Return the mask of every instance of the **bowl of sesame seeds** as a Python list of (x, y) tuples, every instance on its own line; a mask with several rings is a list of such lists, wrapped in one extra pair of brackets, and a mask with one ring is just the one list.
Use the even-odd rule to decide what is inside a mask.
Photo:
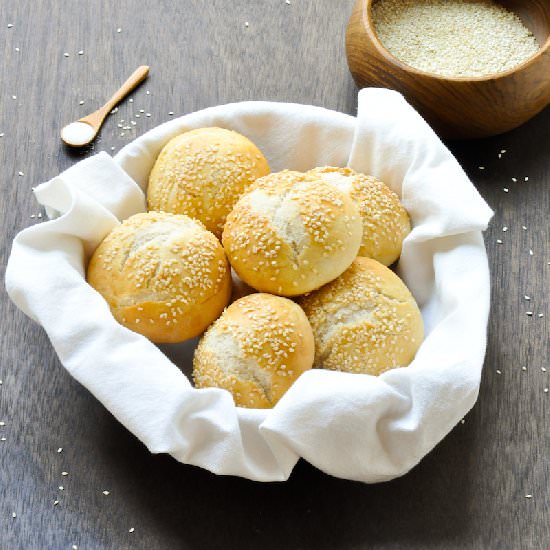
[(359, 88), (376, 86), (394, 89), (402, 93), (442, 137), (464, 139), (485, 137), (502, 133), (519, 126), (537, 114), (550, 103), (550, 3), (545, 0), (520, 1), (516, 0), (358, 0), (349, 21), (346, 36), (346, 49), (349, 68)]

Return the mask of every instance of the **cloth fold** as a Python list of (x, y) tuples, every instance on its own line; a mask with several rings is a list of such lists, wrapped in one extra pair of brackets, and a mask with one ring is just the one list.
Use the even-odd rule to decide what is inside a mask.
[[(167, 452), (182, 462), (199, 466), (219, 474), (230, 474), (261, 481), (286, 481), (300, 456), (331, 475), (368, 482), (388, 480), (405, 473), (439, 442), (476, 402), (485, 350), (489, 299), (489, 273), (481, 231), (486, 228), (492, 213), (454, 158), (420, 116), (394, 91), (368, 88), (360, 92), (357, 118), (312, 106), (263, 102), (246, 102), (210, 108), (162, 124), (123, 148), (113, 159), (104, 152), (80, 162), (35, 190), (35, 197), (53, 219), (22, 231), (15, 239), (6, 272), (6, 289), (17, 306), (44, 327), (64, 367), (153, 452)], [(419, 302), (426, 327), (426, 338), (411, 366), (386, 372), (378, 377), (317, 370), (304, 373), (271, 411), (236, 408), (229, 393), (219, 389), (194, 389), (182, 371), (148, 340), (116, 323), (104, 299), (85, 282), (86, 261), (97, 245), (120, 220), (145, 209), (144, 191), (151, 168), (162, 146), (177, 133), (204, 126), (220, 126), (240, 132), (257, 144), (267, 157), (273, 172), (284, 168), (303, 170), (322, 165), (347, 166), (376, 176), (396, 190), (411, 215), (413, 230), (405, 241), (398, 270)]]

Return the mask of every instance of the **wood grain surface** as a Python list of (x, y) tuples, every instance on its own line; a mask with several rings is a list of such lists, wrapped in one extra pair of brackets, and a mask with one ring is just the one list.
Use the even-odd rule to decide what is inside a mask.
[[(550, 243), (548, 216), (550, 209), (550, 113), (548, 109), (519, 130), (488, 140), (449, 145), (496, 213), (486, 237), (493, 279), (493, 300), (487, 356), (478, 404), (459, 426), (409, 474), (392, 482), (370, 486), (331, 478), (301, 461), (287, 483), (262, 484), (229, 477), (218, 477), (165, 456), (153, 456), (62, 368), (42, 329), (18, 311), (0, 289), (0, 422), (0, 513), (0, 546), (1, 550), (36, 549), (208, 549), (219, 548), (260, 549), (409, 548), (540, 549), (549, 547), (549, 433), (548, 429), (549, 381)], [(226, 102), (253, 99), (303, 102), (351, 113), (356, 110), (356, 90), (346, 65), (343, 34), (354, 0), (231, 0), (184, 0), (4, 1), (0, 3), (0, 268), (1, 281), (13, 237), (20, 229), (41, 221), (31, 189), (96, 150), (116, 150), (136, 136), (175, 115)], [(137, 66), (151, 65), (151, 77), (104, 124), (100, 140), (92, 147), (78, 153), (63, 147), (58, 137), (61, 126), (98, 108)], [(116, 126), (131, 118), (138, 123), (127, 131)]]

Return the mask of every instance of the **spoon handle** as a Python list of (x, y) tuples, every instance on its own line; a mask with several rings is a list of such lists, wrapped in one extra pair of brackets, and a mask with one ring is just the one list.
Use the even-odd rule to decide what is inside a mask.
[(139, 66), (124, 83), (101, 108), (80, 120), (82, 122), (86, 122), (95, 127), (99, 127), (105, 117), (113, 108), (119, 102), (129, 93), (133, 90), (148, 76), (149, 70), (149, 66)]

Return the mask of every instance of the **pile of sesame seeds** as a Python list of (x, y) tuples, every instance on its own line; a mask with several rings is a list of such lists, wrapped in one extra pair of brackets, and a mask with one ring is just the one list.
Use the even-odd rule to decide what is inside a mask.
[(396, 57), (410, 66), (423, 71), (449, 77), (480, 77), (509, 70), (524, 62), (540, 49), (537, 41), (518, 16), (491, 0), (378, 0), (372, 7), (372, 18), (377, 35), (384, 46)]

